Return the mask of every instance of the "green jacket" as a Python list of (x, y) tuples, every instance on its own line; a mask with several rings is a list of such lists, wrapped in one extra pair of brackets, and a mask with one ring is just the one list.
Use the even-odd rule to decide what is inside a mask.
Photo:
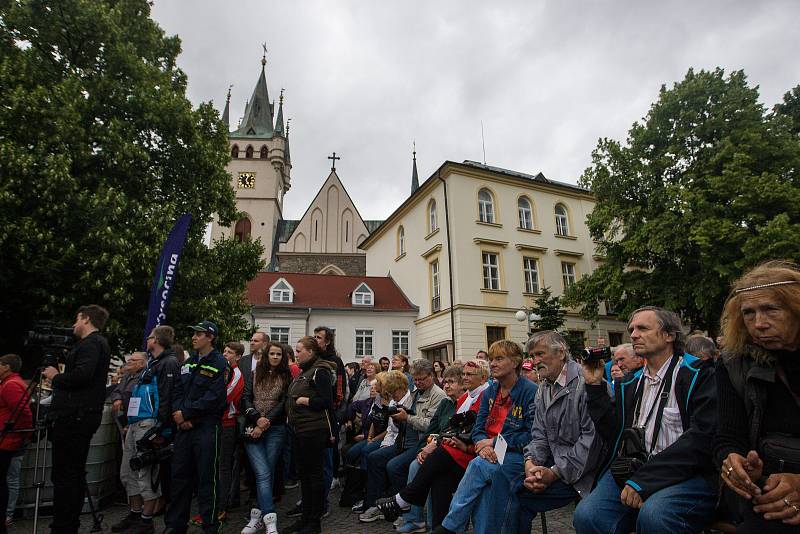
[(427, 439), (430, 434), (439, 434), (447, 428), (449, 423), (450, 418), (455, 414), (455, 402), (448, 397), (444, 397), (439, 404), (436, 411), (432, 417), (428, 426), (418, 442), (417, 451), (421, 450), (427, 443)]

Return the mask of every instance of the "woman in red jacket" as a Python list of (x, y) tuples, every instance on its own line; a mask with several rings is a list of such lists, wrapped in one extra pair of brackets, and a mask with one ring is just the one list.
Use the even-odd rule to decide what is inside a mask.
[[(7, 430), (0, 430), (0, 510), (6, 510), (8, 498), (8, 489), (5, 483), (10, 462), (20, 449), (26, 445), (30, 432), (11, 432), (7, 429), (16, 430), (28, 429), (32, 427), (32, 415), (29, 404), (29, 397), (26, 385), (18, 373), (22, 365), (21, 358), (14, 354), (7, 354), (0, 357), (0, 425)], [(6, 529), (5, 521), (0, 521), (0, 532), (5, 533)], [(10, 421), (12, 426), (7, 426)]]

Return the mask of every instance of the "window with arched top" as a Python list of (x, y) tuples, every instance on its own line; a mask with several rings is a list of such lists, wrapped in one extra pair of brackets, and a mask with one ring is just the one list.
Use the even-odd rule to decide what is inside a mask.
[(563, 204), (557, 204), (555, 207), (556, 234), (562, 236), (566, 236), (570, 235), (569, 232), (568, 214), (566, 208)]
[(428, 206), (428, 233), (431, 233), (437, 230), (438, 228), (437, 210), (436, 201), (432, 199)]
[(263, 145), (260, 150), (260, 159), (267, 159), (268, 155), (268, 150), (266, 145)]
[(253, 147), (250, 145), (248, 145), (246, 149), (246, 158), (252, 158), (253, 156)]
[(519, 228), (526, 229), (533, 229), (533, 214), (531, 201), (527, 197), (523, 196), (518, 199)]
[(234, 159), (239, 157), (239, 149), (238, 145), (234, 145), (231, 150), (231, 157), (234, 158)]
[(404, 227), (400, 226), (397, 233), (397, 255), (402, 256), (405, 252), (405, 236)]
[(247, 217), (241, 219), (236, 223), (234, 231), (234, 237), (238, 242), (242, 242), (250, 239), (251, 231), (251, 221)]
[(490, 191), (484, 188), (479, 191), (478, 196), (479, 220), (486, 223), (495, 223), (494, 204), (494, 200)]

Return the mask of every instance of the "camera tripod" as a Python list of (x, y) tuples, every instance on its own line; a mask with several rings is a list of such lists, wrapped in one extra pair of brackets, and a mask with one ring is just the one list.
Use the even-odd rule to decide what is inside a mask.
[[(36, 442), (34, 453), (34, 480), (35, 496), (33, 526), (32, 533), (37, 534), (40, 506), (41, 492), (46, 483), (46, 461), (49, 441), (48, 436), (48, 425), (42, 416), (41, 403), (42, 394), (41, 373), (45, 367), (38, 367), (29, 383), (25, 393), (13, 410), (10, 419), (4, 422), (4, 426), (0, 434), (0, 445), (10, 432), (21, 433), (33, 432)], [(15, 424), (25, 405), (35, 392), (35, 407), (33, 411), (33, 428), (23, 429), (14, 429)], [(88, 486), (84, 477), (84, 487), (93, 521), (91, 532), (102, 532), (103, 515), (96, 511)]]

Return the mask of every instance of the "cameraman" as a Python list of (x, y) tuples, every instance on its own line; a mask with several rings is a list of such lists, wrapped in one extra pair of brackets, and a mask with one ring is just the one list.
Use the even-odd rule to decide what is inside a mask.
[(89, 305), (78, 308), (72, 333), (79, 339), (67, 356), (62, 374), (55, 366), (47, 366), (41, 374), (51, 382), (53, 392), (51, 405), (47, 417), (50, 427), (49, 435), (52, 445), (53, 518), (50, 529), (53, 534), (67, 533), (72, 534), (77, 533), (80, 525), (79, 517), (86, 493), (85, 469), (91, 439), (100, 425), (106, 392), (106, 383), (110, 360), (110, 348), (108, 342), (99, 332), (106, 324), (109, 314), (105, 308), (97, 305)]
[(209, 321), (204, 321), (193, 327), (192, 345), (196, 352), (182, 365), (172, 396), (172, 417), (178, 429), (174, 444), (174, 456), (172, 462), (171, 500), (165, 518), (166, 527), (164, 534), (184, 534), (187, 530), (193, 493), (197, 489), (198, 506), (205, 532), (218, 532), (220, 528), (216, 507), (215, 491), (218, 491), (219, 481), (218, 471), (221, 424), (221, 418), (226, 405), (226, 379), (229, 372), (227, 360), (214, 348), (214, 343), (219, 334), (217, 326)]
[[(123, 532), (129, 534), (148, 534), (154, 531), (152, 519), (161, 493), (158, 462), (134, 471), (130, 465), (131, 458), (148, 451), (153, 447), (163, 447), (172, 435), (171, 407), (171, 396), (181, 368), (171, 347), (174, 342), (174, 329), (169, 326), (156, 326), (147, 338), (148, 361), (145, 368), (134, 377), (134, 384), (127, 410), (128, 428), (123, 445), (123, 453), (120, 471), (120, 477), (125, 487), (130, 504), (130, 513), (119, 522), (111, 527), (112, 532)], [(143, 438), (148, 444), (142, 444)]]
[(713, 364), (684, 353), (685, 337), (679, 317), (675, 313), (649, 305), (633, 312), (628, 327), (634, 352), (645, 359), (645, 368), (616, 382), (613, 402), (603, 381), (603, 366), (598, 362), (583, 363), (589, 412), (598, 433), (607, 444), (614, 444), (611, 456), (593, 491), (580, 502), (574, 513), (573, 522), (577, 534), (598, 533), (660, 533), (699, 532), (711, 521), (717, 498), (716, 472), (711, 461), (711, 442), (717, 427), (717, 403)]

